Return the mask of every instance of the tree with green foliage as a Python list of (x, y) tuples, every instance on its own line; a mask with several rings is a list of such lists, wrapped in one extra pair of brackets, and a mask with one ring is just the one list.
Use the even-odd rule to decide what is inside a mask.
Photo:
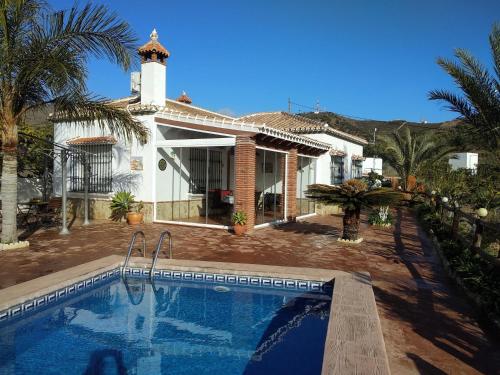
[(381, 150), (381, 156), (391, 167), (395, 169), (401, 179), (402, 190), (407, 191), (409, 187), (409, 179), (413, 176), (418, 178), (421, 172), (425, 167), (437, 163), (450, 156), (454, 148), (436, 139), (429, 133), (416, 133), (406, 127), (398, 131), (392, 133), (390, 137), (384, 137), (380, 140), (383, 146)]
[(458, 87), (462, 92), (461, 96), (447, 90), (434, 90), (429, 93), (430, 100), (438, 100), (447, 102), (447, 108), (452, 111), (458, 113), (467, 125), (464, 129), (469, 136), (469, 144), (484, 150), (497, 152), (500, 145), (500, 24), (495, 24), (489, 36), (489, 41), (493, 60), (494, 74), (490, 73), (471, 53), (463, 49), (455, 49), (455, 56), (458, 62), (443, 58), (439, 58), (437, 62), (454, 80)]
[(306, 193), (307, 198), (323, 203), (339, 205), (344, 209), (343, 224), (343, 233), (341, 238), (344, 240), (353, 241), (358, 240), (361, 207), (390, 206), (396, 204), (402, 199), (402, 193), (389, 188), (381, 188), (369, 189), (365, 182), (355, 179), (350, 179), (340, 185), (333, 185), (315, 184), (308, 186)]
[(141, 142), (146, 142), (148, 135), (147, 129), (127, 112), (110, 104), (107, 100), (91, 95), (86, 85), (88, 59), (92, 56), (99, 58), (105, 57), (125, 70), (129, 68), (134, 51), (136, 40), (128, 24), (120, 20), (104, 6), (86, 5), (82, 7), (74, 6), (67, 10), (54, 11), (42, 0), (0, 0), (0, 124), (2, 131), (2, 145), (3, 161), (1, 190), (3, 215), (1, 243), (17, 242), (16, 212), (17, 208), (17, 169), (18, 129), (28, 113), (52, 106), (55, 114), (69, 123), (81, 125), (96, 125), (129, 140), (134, 136)]

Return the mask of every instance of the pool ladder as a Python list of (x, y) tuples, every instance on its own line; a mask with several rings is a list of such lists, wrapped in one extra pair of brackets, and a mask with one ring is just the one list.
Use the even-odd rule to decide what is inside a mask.
[(167, 235), (169, 239), (169, 259), (173, 259), (172, 258), (173, 243), (171, 233), (167, 230), (166, 230), (160, 234), (159, 240), (156, 248), (153, 254), (153, 260), (152, 265), (150, 271), (150, 278), (153, 279), (154, 275), (154, 271), (161, 248), (164, 240)]
[[(169, 258), (172, 259), (173, 243), (171, 233), (167, 230), (166, 230), (160, 234), (159, 240), (155, 250), (152, 255), (153, 259), (152, 264), (150, 271), (150, 278), (153, 278), (153, 274), (161, 248), (163, 244), (165, 237), (168, 236), (169, 240)], [(135, 247), (134, 247), (136, 240), (138, 236), (142, 237), (142, 251), (140, 250), (142, 257), (146, 258), (146, 240), (144, 232), (139, 230), (133, 233), (131, 240), (129, 244), (128, 251), (122, 270), (122, 275), (127, 267), (131, 256), (131, 254)]]

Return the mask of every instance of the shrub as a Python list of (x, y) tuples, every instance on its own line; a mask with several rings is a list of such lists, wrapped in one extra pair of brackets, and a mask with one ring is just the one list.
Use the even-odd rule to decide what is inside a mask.
[(371, 212), (368, 218), (368, 222), (372, 225), (387, 226), (389, 226), (393, 224), (393, 218), (388, 206), (382, 206), (384, 207), (379, 207), (379, 209)]
[(459, 278), (463, 280), (464, 286), (470, 291), (475, 293), (480, 296), (483, 308), (485, 313), (497, 319), (500, 319), (500, 274), (496, 272), (494, 267), (479, 255), (470, 251), (469, 247), (460, 240), (449, 240), (449, 230), (440, 222), (438, 214), (434, 212), (432, 208), (424, 204), (417, 206), (417, 215), (423, 226), (427, 229), (432, 229), (440, 243), (441, 250), (444, 256), (448, 261), (451, 269)]

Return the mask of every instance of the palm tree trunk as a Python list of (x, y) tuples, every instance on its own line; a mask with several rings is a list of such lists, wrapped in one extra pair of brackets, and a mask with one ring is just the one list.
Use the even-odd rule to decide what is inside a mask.
[[(2, 148), (3, 158), (2, 167), (1, 186), (0, 191), (2, 202), (2, 224), (1, 243), (13, 243), (18, 241), (17, 232), (17, 159), (18, 131), (17, 124), (14, 118), (8, 110), (4, 110), (4, 115), (6, 120), (4, 124), (4, 130), (2, 134)], [(6, 104), (5, 109), (10, 108)]]
[(1, 184), (2, 212), (2, 224), (1, 243), (10, 243), (17, 242), (17, 177), (17, 155), (16, 148), (8, 147), (2, 147), (3, 155), (2, 171)]
[(358, 238), (359, 229), (360, 215), (360, 209), (346, 209), (343, 218), (343, 233), (342, 238), (343, 240), (356, 241)]

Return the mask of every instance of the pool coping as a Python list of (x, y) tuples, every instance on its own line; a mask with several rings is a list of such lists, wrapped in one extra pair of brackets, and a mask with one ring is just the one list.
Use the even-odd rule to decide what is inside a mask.
[[(390, 374), (383, 336), (369, 273), (365, 272), (357, 272), (351, 273), (333, 270), (249, 264), (185, 260), (175, 259), (159, 259), (156, 269), (161, 270), (165, 269), (188, 273), (194, 272), (287, 279), (322, 282), (326, 283), (334, 281), (332, 301), (326, 339), (322, 371), (322, 375), (354, 373), (373, 374)], [(57, 290), (110, 271), (115, 271), (122, 266), (124, 258), (115, 254), (97, 260), (76, 266), (0, 290), (0, 311), (49, 294)], [(130, 258), (129, 267), (144, 270), (149, 269), (152, 260), (143, 258)]]

